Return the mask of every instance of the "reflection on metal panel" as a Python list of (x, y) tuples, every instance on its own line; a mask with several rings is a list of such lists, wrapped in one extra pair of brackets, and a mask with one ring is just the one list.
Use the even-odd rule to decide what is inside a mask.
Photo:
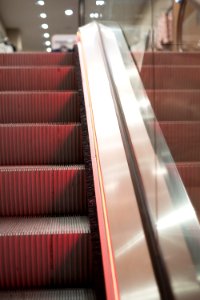
[[(100, 230), (107, 223), (109, 231), (107, 233), (110, 237), (114, 268), (116, 276), (116, 282), (118, 291), (119, 299), (160, 299), (160, 297), (155, 279), (143, 229), (134, 190), (132, 184), (121, 135), (113, 101), (113, 96), (111, 92), (109, 79), (105, 69), (105, 62), (103, 56), (97, 28), (95, 24), (90, 24), (80, 29), (81, 37), (81, 42), (79, 46), (82, 50), (87, 68), (84, 75), (88, 83), (84, 86), (84, 91), (86, 98), (87, 115), (93, 119), (88, 121), (93, 127), (93, 133), (90, 129), (90, 139), (94, 144), (95, 154), (93, 157), (93, 164), (99, 165), (99, 181), (102, 182), (101, 193), (97, 200), (98, 211), (103, 212), (103, 216), (100, 216)], [(95, 187), (99, 184), (96, 178)], [(108, 292), (109, 286), (108, 281), (106, 285)], [(104, 269), (106, 269), (104, 257)], [(120, 79), (120, 69), (118, 75)], [(105, 209), (98, 208), (104, 206)]]
[[(169, 171), (160, 159), (159, 151), (165, 152), (166, 159), (172, 163), (171, 157), (168, 149), (160, 137), (160, 130), (157, 123), (152, 115), (148, 125), (152, 128), (152, 133), (153, 141), (150, 141), (140, 109), (142, 104), (142, 109), (151, 113), (151, 107), (148, 103), (148, 99), (142, 87), (140, 78), (136, 68), (131, 60), (129, 52), (120, 33), (116, 32), (118, 41), (103, 26), (103, 38), (110, 66), (120, 97), (123, 110), (132, 140), (133, 145), (148, 200), (149, 209), (157, 232), (158, 240), (169, 274), (175, 297), (178, 299), (199, 299), (200, 292), (197, 273), (199, 266), (198, 252), (199, 232), (196, 215), (180, 182), (174, 166), (174, 182), (170, 182), (171, 186), (169, 186)], [(176, 190), (178, 187), (179, 191), (173, 196), (170, 192), (170, 188)], [(187, 248), (188, 239), (194, 243)], [(173, 202), (175, 195), (179, 197), (179, 201)], [(121, 53), (116, 45), (120, 43)], [(137, 94), (137, 99), (133, 91), (135, 87)], [(132, 87), (129, 79), (132, 78)], [(126, 70), (124, 66), (124, 60), (127, 68)], [(178, 185), (174, 189), (174, 183)], [(194, 251), (196, 251), (196, 255), (194, 259)], [(123, 60), (121, 54), (123, 52)], [(155, 148), (152, 147), (156, 144)]]

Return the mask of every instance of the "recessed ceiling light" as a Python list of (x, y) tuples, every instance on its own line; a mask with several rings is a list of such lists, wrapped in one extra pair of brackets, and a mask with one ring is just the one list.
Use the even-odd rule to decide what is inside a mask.
[(97, 5), (101, 6), (105, 4), (105, 1), (101, 0), (97, 1), (96, 0), (96, 5)]
[(99, 14), (97, 13), (90, 13), (90, 18), (97, 18), (95, 19), (99, 18)]
[(68, 9), (66, 10), (65, 11), (65, 15), (69, 16), (73, 15), (73, 10), (69, 9)]
[(50, 36), (50, 34), (49, 33), (45, 33), (42, 35), (46, 38), (49, 38)]
[(43, 1), (37, 1), (36, 4), (41, 6), (45, 5), (45, 2)]
[(50, 46), (51, 44), (51, 42), (50, 41), (46, 41), (45, 44), (46, 46)]
[(44, 19), (47, 18), (47, 14), (46, 13), (42, 13), (41, 12), (40, 17)]
[(45, 23), (40, 26), (44, 29), (48, 29), (48, 24), (45, 24)]
[(46, 49), (47, 52), (51, 52), (53, 50), (49, 47), (47, 48)]

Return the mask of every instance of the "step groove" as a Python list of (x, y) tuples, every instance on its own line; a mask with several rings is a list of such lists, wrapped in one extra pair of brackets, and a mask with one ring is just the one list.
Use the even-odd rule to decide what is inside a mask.
[(92, 279), (91, 248), (91, 242), (89, 222), (86, 217), (57, 218), (0, 218), (0, 289), (7, 289), (29, 288), (66, 287), (86, 287), (91, 285)]
[(94, 300), (96, 299), (94, 291), (87, 289), (70, 289), (64, 290), (66, 289), (60, 290), (56, 290), (50, 289), (52, 290), (42, 290), (22, 291), (14, 291), (0, 292), (0, 299), (5, 300), (10, 299), (19, 300), (23, 299), (30, 300), (39, 300), (37, 299), (44, 300), (50, 299), (53, 300), (58, 300), (56, 299), (63, 300)]
[(79, 97), (77, 92), (73, 91), (67, 92), (0, 92), (0, 123), (63, 123), (80, 122), (80, 102)]
[(77, 84), (75, 70), (75, 66), (71, 66), (61, 67), (63, 66), (55, 67), (44, 67), (0, 67), (0, 91), (26, 91), (39, 90), (37, 91), (47, 90), (51, 91), (58, 90), (77, 90)]
[(200, 87), (199, 83), (200, 73), (200, 66), (173, 66), (167, 65), (169, 66), (144, 66), (141, 71), (141, 76), (145, 89), (169, 89), (173, 90), (182, 89), (199, 89)]
[(65, 164), (79, 164), (83, 163), (82, 142), (82, 137), (81, 126), (78, 122), (77, 124), (70, 124), (64, 125), (56, 124), (0, 124), (0, 165), (44, 165), (48, 164), (52, 165)]
[(74, 54), (72, 53), (46, 53), (43, 52), (39, 53), (24, 53), (4, 54), (0, 54), (0, 65), (3, 66), (38, 66), (63, 65), (74, 65)]
[(150, 100), (152, 106), (154, 110), (156, 116), (159, 121), (200, 121), (200, 89), (198, 90), (147, 90), (147, 94)]
[(187, 161), (195, 162), (200, 161), (200, 122), (178, 121), (180, 122), (159, 122), (159, 124), (170, 149), (173, 157), (176, 162), (189, 162)]
[(85, 180), (85, 170), (84, 166), (53, 167), (47, 166), (34, 166), (30, 167), (0, 167), (0, 216), (4, 217), (19, 216), (43, 216), (74, 215), (87, 215), (86, 183)]

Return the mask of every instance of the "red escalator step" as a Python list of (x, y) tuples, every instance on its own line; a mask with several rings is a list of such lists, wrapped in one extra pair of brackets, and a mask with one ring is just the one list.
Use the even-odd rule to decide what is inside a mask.
[(0, 91), (24, 91), (39, 90), (37, 91), (44, 90), (65, 90), (69, 89), (72, 90), (77, 89), (77, 83), (75, 73), (75, 66), (68, 66), (64, 67), (58, 66), (60, 67), (0, 67)]
[(179, 172), (183, 182), (187, 190), (189, 196), (197, 214), (200, 219), (200, 162), (194, 162), (196, 163), (189, 162), (187, 163), (178, 163), (177, 166)]
[(87, 217), (55, 217), (53, 218), (0, 218), (0, 289), (7, 289), (44, 288), (48, 287), (53, 288), (58, 287), (84, 287), (91, 286), (92, 277), (91, 248), (91, 241), (89, 223)]
[(200, 121), (200, 89), (198, 90), (147, 90), (147, 94), (150, 100), (156, 116), (159, 121)]
[(175, 161), (180, 162), (185, 162), (192, 161), (190, 162), (200, 161), (200, 122), (192, 122), (184, 121), (186, 122), (181, 121), (183, 122), (159, 122), (160, 126), (162, 130), (173, 157)]
[(60, 123), (65, 122), (80, 122), (80, 101), (78, 96), (78, 92), (69, 91), (67, 92), (0, 92), (0, 123), (52, 123), (56, 122)]
[(96, 297), (94, 291), (89, 289), (54, 289), (56, 290), (51, 289), (49, 290), (40, 290), (20, 291), (14, 291), (0, 292), (0, 299), (5, 300), (12, 299), (19, 300), (23, 299), (32, 300), (39, 300), (37, 299), (44, 300), (50, 299), (53, 300), (65, 300), (96, 300)]
[(0, 217), (23, 216), (38, 216), (47, 215), (51, 216), (60, 215), (87, 215), (86, 183), (85, 180), (85, 168), (81, 166), (55, 167), (45, 166), (32, 166), (28, 167), (0, 167)]
[(83, 163), (82, 144), (82, 136), (81, 125), (79, 124), (70, 124), (66, 125), (56, 124), (33, 124), (35, 125), (25, 124), (21, 125), (17, 124), (14, 125), (10, 124), (0, 125), (0, 165), (42, 165), (79, 164)]
[(0, 54), (0, 66), (42, 66), (47, 65), (45, 66), (54, 65), (74, 65), (74, 54), (72, 53), (48, 53), (40, 52), (42, 53), (37, 52), (37, 53), (32, 52), (28, 53), (20, 53)]
[(146, 89), (200, 89), (200, 66), (144, 66), (141, 71), (141, 75), (143, 83)]
[(182, 53), (178, 52), (145, 52), (144, 56), (143, 65), (153, 65), (151, 64), (158, 65), (190, 65), (188, 66), (195, 65), (200, 65), (200, 54), (197, 52)]

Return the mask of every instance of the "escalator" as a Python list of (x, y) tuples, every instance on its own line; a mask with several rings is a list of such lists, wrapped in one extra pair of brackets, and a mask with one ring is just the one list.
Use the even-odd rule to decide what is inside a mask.
[(141, 73), (142, 79), (153, 108), (173, 157), (176, 163), (179, 172), (198, 217), (200, 219), (200, 205), (199, 201), (200, 191), (200, 154), (199, 150), (200, 144), (200, 84), (200, 53), (169, 53), (146, 53), (144, 59), (144, 64)]
[[(93, 22), (79, 29), (75, 51), (71, 53), (36, 53), (0, 55), (0, 235), (0, 299), (98, 299), (102, 300), (137, 299), (199, 299), (200, 260), (198, 253), (200, 246), (199, 226), (193, 209), (176, 171), (170, 183), (165, 167), (175, 166), (160, 132), (156, 133), (157, 124), (139, 74), (121, 30), (117, 25), (109, 27)], [(182, 67), (182, 54), (161, 54), (145, 54), (141, 75), (152, 104), (169, 145), (185, 180), (189, 195), (197, 200), (199, 193), (199, 153), (197, 149), (199, 136), (198, 85), (199, 69), (196, 65), (199, 56), (193, 54), (189, 64)], [(178, 191), (180, 203), (174, 203), (176, 195), (169, 192), (175, 187)], [(162, 148), (154, 147), (155, 140), (162, 143)], [(192, 148), (181, 152), (188, 142)], [(175, 67), (165, 66), (173, 60)], [(149, 133), (153, 123), (153, 140)], [(162, 160), (160, 154), (164, 153), (168, 160)], [(192, 176), (188, 174), (187, 169), (192, 169)], [(189, 104), (191, 109), (184, 109)]]
[(82, 130), (82, 126), (81, 103), (81, 87), (78, 83), (78, 57), (76, 53), (55, 53), (50, 54), (40, 53), (0, 54), (0, 190), (0, 299), (104, 299), (103, 286), (99, 292), (95, 280), (100, 287), (103, 280), (102, 265), (97, 263), (95, 251), (99, 251), (97, 243), (91, 236), (92, 226), (96, 226), (95, 239), (97, 240), (98, 230), (95, 218), (95, 205), (89, 205), (88, 192), (92, 187), (88, 185), (85, 157), (89, 158), (83, 143), (87, 129)]

